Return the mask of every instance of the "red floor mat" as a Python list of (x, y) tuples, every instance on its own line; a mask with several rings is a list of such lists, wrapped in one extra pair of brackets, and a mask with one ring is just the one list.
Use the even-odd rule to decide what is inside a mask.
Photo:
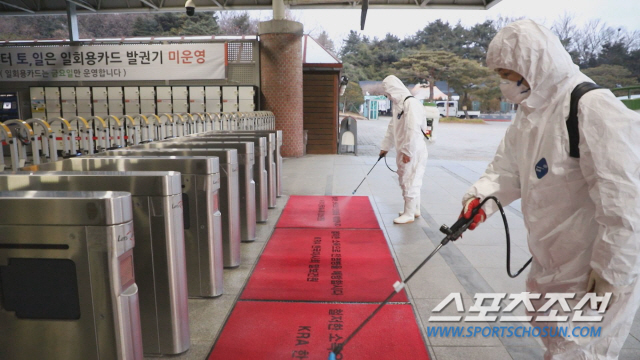
[[(258, 300), (325, 301), (350, 302), (382, 302), (391, 292), (393, 283), (400, 279), (387, 243), (381, 230), (281, 229), (276, 229), (267, 244), (242, 294), (241, 299)], [(407, 298), (404, 289), (391, 300), (398, 302), (406, 302)]]
[[(368, 304), (323, 304), (238, 301), (225, 325), (208, 359), (213, 360), (238, 360), (257, 359), (264, 360), (301, 359), (326, 360), (334, 344), (343, 342), (378, 305)], [(386, 305), (347, 344), (341, 354), (344, 360), (397, 359), (428, 360), (429, 356), (417, 325), (411, 305)]]
[(288, 201), (282, 214), (276, 226), (278, 228), (330, 228), (353, 229), (380, 229), (379, 225), (368, 197), (362, 196), (291, 196)]

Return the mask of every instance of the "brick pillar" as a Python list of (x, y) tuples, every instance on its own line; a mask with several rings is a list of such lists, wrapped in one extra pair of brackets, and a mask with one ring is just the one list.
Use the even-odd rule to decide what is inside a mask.
[(259, 23), (262, 104), (264, 109), (274, 113), (276, 129), (283, 131), (283, 137), (282, 156), (291, 157), (303, 157), (303, 102), (302, 43), (303, 25), (297, 22), (286, 20), (272, 20)]

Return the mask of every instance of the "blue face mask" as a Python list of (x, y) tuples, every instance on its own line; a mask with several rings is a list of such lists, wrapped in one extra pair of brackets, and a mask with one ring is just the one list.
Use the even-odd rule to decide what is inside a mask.
[(523, 101), (528, 98), (531, 92), (529, 87), (527, 87), (523, 84), (524, 80), (523, 77), (520, 81), (515, 81), (504, 79), (500, 80), (500, 88), (502, 93), (506, 99), (510, 102), (515, 104), (519, 104)]

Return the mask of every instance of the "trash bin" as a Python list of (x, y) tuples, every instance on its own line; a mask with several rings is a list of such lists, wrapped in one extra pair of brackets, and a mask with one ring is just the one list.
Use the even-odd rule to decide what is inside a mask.
[(352, 146), (353, 148), (353, 153), (357, 155), (357, 121), (353, 117), (347, 116), (341, 120), (338, 141), (338, 153), (340, 154), (350, 152), (347, 147)]
[(12, 192), (0, 192), (0, 209), (4, 209), (0, 218), (0, 292), (2, 299), (0, 311), (0, 353), (3, 359), (24, 360), (40, 359), (59, 360), (143, 360), (138, 293), (133, 267), (134, 263), (133, 250), (135, 243), (133, 231), (131, 194), (122, 192), (80, 192), (16, 191)]

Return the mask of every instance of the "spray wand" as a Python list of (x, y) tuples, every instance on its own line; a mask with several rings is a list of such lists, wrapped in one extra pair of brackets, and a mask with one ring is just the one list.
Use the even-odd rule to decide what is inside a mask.
[(505, 227), (507, 243), (507, 272), (510, 277), (516, 277), (532, 262), (531, 258), (516, 274), (512, 274), (510, 268), (510, 236), (505, 213), (500, 203), (497, 198), (493, 196), (489, 196), (482, 201), (479, 205), (472, 210), (471, 215), (468, 219), (462, 216), (450, 227), (442, 225), (439, 230), (446, 235), (440, 243), (431, 253), (403, 282), (397, 281), (393, 285), (394, 289), (386, 299), (347, 337), (344, 342), (337, 344), (333, 349), (329, 356), (328, 360), (336, 360), (336, 356), (340, 353), (349, 341), (380, 311), (382, 307), (388, 303), (395, 294), (400, 292), (405, 286), (408, 281), (437, 253), (440, 249), (451, 241), (458, 239), (462, 234), (471, 224), (475, 216), (482, 207), (486, 201), (490, 199), (495, 201), (502, 215)]

